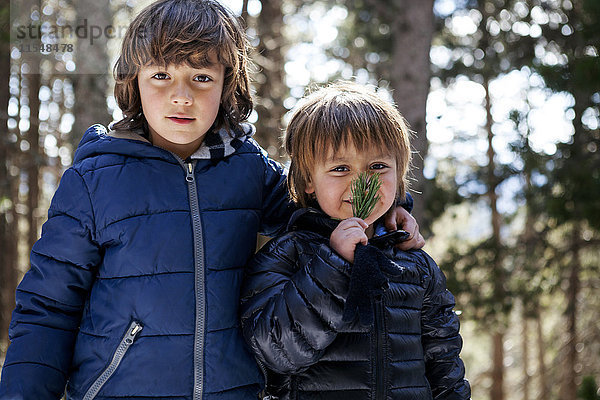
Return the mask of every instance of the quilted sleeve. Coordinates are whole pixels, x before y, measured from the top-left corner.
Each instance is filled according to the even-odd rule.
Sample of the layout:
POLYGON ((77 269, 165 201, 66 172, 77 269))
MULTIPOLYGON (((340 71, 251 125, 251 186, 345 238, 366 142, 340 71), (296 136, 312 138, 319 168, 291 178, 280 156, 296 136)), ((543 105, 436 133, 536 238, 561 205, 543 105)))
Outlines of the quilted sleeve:
POLYGON ((101 253, 93 238, 93 218, 90 197, 82 177, 72 168, 65 172, 50 207, 47 221, 43 226, 41 238, 34 245, 31 254, 31 266, 16 290, 16 305, 9 328, 10 343, 3 368, 0 384, 0 399, 60 399, 63 394, 71 361, 74 342, 79 327, 83 306, 93 281, 95 268, 101 262, 101 253))
POLYGON ((257 358, 274 371, 280 373, 295 373, 317 362, 321 357, 328 345, 332 343, 343 324, 342 317, 344 301, 348 291, 349 277, 343 270, 345 262, 324 244, 314 248, 303 248, 301 252, 294 237, 295 232, 271 241, 265 245, 248 266, 242 292, 241 301, 242 325, 245 338, 257 358))
POLYGON ((425 358, 427 378, 430 384, 435 400, 461 400, 470 399, 471 392, 469 383, 465 378, 465 370, 463 362, 459 356, 462 346, 462 339, 459 333, 459 322, 458 317, 453 310, 455 303, 454 297, 446 287, 446 279, 442 271, 428 255, 423 252, 430 274, 430 280, 425 296, 422 312, 422 340, 425 358))
POLYGON ((286 183, 287 177, 283 167, 277 162, 269 158, 266 152, 262 149, 265 168, 264 175, 262 214, 260 232, 265 235, 272 237, 283 234, 285 231, 286 225, 291 215, 296 208, 289 196, 286 183))

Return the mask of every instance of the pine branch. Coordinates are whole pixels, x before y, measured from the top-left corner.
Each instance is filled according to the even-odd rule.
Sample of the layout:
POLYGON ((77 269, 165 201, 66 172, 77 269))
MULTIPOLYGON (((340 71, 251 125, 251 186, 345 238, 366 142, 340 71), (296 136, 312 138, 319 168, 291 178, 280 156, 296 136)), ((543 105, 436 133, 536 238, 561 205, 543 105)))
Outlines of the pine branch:
POLYGON ((371 213, 374 207, 381 197, 378 193, 381 186, 380 174, 378 173, 371 174, 364 172, 354 179, 351 184, 352 208, 354 216, 365 220, 371 213))

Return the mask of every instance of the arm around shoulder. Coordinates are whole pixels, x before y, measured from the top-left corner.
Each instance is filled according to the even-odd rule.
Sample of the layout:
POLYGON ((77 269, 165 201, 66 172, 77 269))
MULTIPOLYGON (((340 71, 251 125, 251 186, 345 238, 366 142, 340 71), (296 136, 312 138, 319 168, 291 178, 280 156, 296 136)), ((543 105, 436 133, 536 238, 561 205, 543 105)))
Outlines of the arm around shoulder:
POLYGON ((31 266, 16 290, 16 307, 13 313, 9 331, 10 344, 2 372, 2 379, 0 383, 0 398, 59 399, 63 394, 71 361, 74 342, 79 327, 83 307, 94 278, 94 269, 101 261, 100 249, 93 240, 93 218, 89 194, 81 176, 72 167, 64 173, 49 210, 47 222, 43 226, 41 237, 33 247, 31 254, 31 266))
POLYGON ((260 232, 267 236, 273 237, 284 233, 286 225, 291 215, 296 208, 289 196, 287 188, 285 171, 282 165, 268 157, 268 155, 264 149, 261 149, 264 165, 264 178, 262 212, 260 232))
POLYGON ((465 370, 463 361, 459 357, 463 342, 459 332, 459 318, 453 310, 455 303, 454 297, 446 287, 446 279, 442 271, 433 260, 426 253, 422 252, 426 264, 430 273, 422 311, 422 337, 427 377, 436 400, 465 400, 470 399, 471 393, 470 386, 465 377, 465 370))
POLYGON ((318 361, 326 348, 335 338, 338 330, 342 325, 342 313, 350 277, 338 266, 346 264, 340 257, 334 254, 326 244, 304 242, 297 237, 303 233, 292 232, 269 242, 254 258, 247 267, 245 281, 242 288, 241 305, 242 324, 244 335, 256 357, 273 370, 279 373, 295 373, 318 361))

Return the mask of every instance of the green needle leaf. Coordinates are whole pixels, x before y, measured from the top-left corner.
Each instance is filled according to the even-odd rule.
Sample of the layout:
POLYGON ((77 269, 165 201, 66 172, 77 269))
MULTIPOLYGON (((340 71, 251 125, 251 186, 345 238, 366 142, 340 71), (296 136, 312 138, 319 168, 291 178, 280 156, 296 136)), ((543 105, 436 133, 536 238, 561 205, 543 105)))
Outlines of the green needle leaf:
POLYGON ((380 174, 378 173, 370 174, 366 172, 362 172, 351 183, 352 208, 354 216, 365 220, 371 213, 374 207, 381 197, 378 193, 381 186, 380 174))

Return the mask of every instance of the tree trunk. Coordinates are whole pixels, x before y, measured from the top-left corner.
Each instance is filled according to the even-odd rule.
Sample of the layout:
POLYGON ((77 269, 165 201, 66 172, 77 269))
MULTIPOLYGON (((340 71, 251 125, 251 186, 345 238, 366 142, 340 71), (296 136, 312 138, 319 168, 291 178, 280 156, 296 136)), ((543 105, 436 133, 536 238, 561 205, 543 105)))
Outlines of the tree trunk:
POLYGON ((541 313, 541 308, 538 303, 537 307, 536 320, 537 344, 538 367, 539 385, 540 388, 538 400, 550 400, 549 392, 547 382, 547 373, 545 361, 544 357, 546 349, 545 346, 545 339, 544 339, 542 322, 541 313))
MULTIPOLYGON (((0 62, 0 169, 0 360, 4 357, 5 344, 8 339, 8 328, 12 311, 15 307, 14 294, 17 282, 16 223, 13 192, 15 178, 11 175, 10 168, 13 154, 15 150, 14 145, 10 140, 7 123, 8 119, 8 105, 10 94, 9 85, 11 60, 9 56, 10 52, 10 44, 7 37, 3 37, 0 41, 0 52, 3 56, 0 62)), ((9 0, 1 0, 0 5, 0 24, 3 28, 2 32, 8 32, 10 23, 9 12, 9 0)))
MULTIPOLYGON (((75 55, 77 72, 71 76, 75 93, 75 100, 73 111, 75 118, 71 133, 70 141, 75 148, 86 129, 92 125, 98 123, 105 125, 112 121, 112 116, 109 114, 106 101, 108 93, 108 77, 110 69, 107 51, 107 39, 103 37, 90 44, 89 38, 78 39, 76 46, 77 51, 75 55)), ((103 29, 112 24, 112 13, 110 5, 106 2, 100 1, 86 1, 84 2, 75 2, 77 16, 76 24, 83 24, 85 19, 91 19, 87 24, 99 26, 103 29)))
POLYGON ((577 396, 576 374, 577 354, 576 348, 577 340, 577 299, 580 288, 580 280, 579 275, 581 268, 580 251, 580 245, 581 229, 580 222, 576 221, 571 232, 572 236, 571 250, 572 258, 570 265, 568 280, 569 283, 566 295, 567 299, 567 306, 565 311, 567 340, 565 344, 566 354, 566 362, 564 366, 564 377, 560 392, 561 392, 561 400, 576 400, 577 396))
MULTIPOLYGON (((570 248, 571 260, 568 271, 568 288, 566 294, 567 306, 565 311, 566 323, 566 333, 567 337, 565 345, 566 357, 566 364, 564 368, 564 378, 560 390, 561 400, 577 400, 577 375, 576 367, 578 360, 576 347, 578 338, 577 326, 578 320, 578 310, 577 303, 581 287, 580 276, 582 268, 581 254, 582 242, 582 222, 586 219, 577 205, 570 208, 565 205, 565 209, 569 214, 572 221, 570 248)), ((584 91, 576 89, 572 92, 575 102, 573 108, 575 115, 573 122, 574 132, 566 165, 571 171, 580 168, 579 164, 580 160, 585 162, 587 141, 586 137, 590 132, 583 126, 582 117, 588 105, 588 94, 584 91)), ((576 193, 583 191, 575 185, 576 193)))
POLYGON ((27 153, 27 178, 28 194, 27 198, 28 244, 28 249, 30 249, 38 238, 39 220, 38 215, 40 170, 42 166, 42 156, 40 149, 39 114, 40 105, 39 94, 41 83, 40 66, 38 60, 33 60, 30 65, 32 71, 26 77, 28 84, 30 115, 29 117, 30 125, 27 137, 30 147, 27 153))
MULTIPOLYGON (((501 217, 497 207, 497 203, 498 197, 496 191, 498 180, 495 174, 495 151, 493 147, 493 136, 492 127, 493 121, 491 111, 491 100, 489 90, 489 79, 484 76, 485 101, 486 113, 487 117, 486 122, 486 128, 488 144, 487 157, 488 155, 487 178, 487 195, 491 212, 492 238, 496 249, 496 253, 493 262, 492 271, 494 296, 493 301, 503 304, 506 300, 505 298, 506 294, 504 288, 505 278, 502 265, 503 261, 503 256, 501 248, 500 230, 501 228, 501 217)), ((490 400, 504 400, 504 351, 503 344, 504 332, 502 315, 496 315, 497 319, 496 330, 492 335, 493 340, 492 367, 492 385, 490 391, 490 400)))
POLYGON ((284 73, 283 69, 285 64, 283 49, 285 45, 285 39, 282 33, 283 17, 281 1, 262 1, 262 8, 257 20, 256 26, 258 37, 260 41, 253 59, 260 68, 260 72, 256 77, 257 85, 255 109, 258 115, 256 140, 266 149, 273 158, 278 159, 280 146, 280 138, 282 131, 282 118, 286 111, 282 103, 287 93, 287 88, 284 82, 284 73))
MULTIPOLYGON (((421 226, 427 230, 431 221, 426 220, 424 211, 427 200, 427 193, 423 171, 424 161, 428 151, 428 141, 426 135, 426 103, 430 85, 431 72, 429 55, 434 28, 433 0, 402 0, 397 7, 402 12, 396 12, 393 17, 392 28, 393 48, 390 63, 392 67, 390 77, 391 85, 393 89, 393 98, 400 111, 408 122, 415 135, 411 138, 414 151, 412 174, 414 179, 411 183, 412 192, 415 202, 413 214, 421 226)), ((382 10, 389 9, 386 5, 388 1, 379 1, 382 10)), ((384 15, 385 19, 390 19, 390 15, 384 15)))
POLYGON ((504 334, 498 330, 492 335, 493 346, 492 363, 492 369, 491 373, 492 381, 492 385, 490 391, 490 400, 504 400, 504 351, 503 347, 504 339, 504 334))
POLYGON ((528 320, 528 314, 524 304, 523 306, 522 315, 522 322, 523 326, 522 331, 522 371, 523 379, 522 384, 523 400, 530 400, 529 393, 530 380, 529 373, 529 352, 528 341, 529 337, 528 320))
MULTIPOLYGON (((531 194, 533 189, 531 177, 532 165, 527 161, 528 157, 524 160, 524 170, 526 201, 526 216, 523 237, 525 252, 523 258, 522 271, 526 280, 535 273, 537 262, 535 258, 536 236, 534 225, 535 221, 534 206, 531 202, 531 194)), ((527 400, 531 399, 529 395, 531 383, 531 377, 529 373, 529 349, 528 345, 529 333, 529 320, 534 315, 536 310, 532 308, 530 304, 537 301, 537 295, 531 295, 527 290, 523 294, 523 307, 522 311, 523 325, 522 341, 523 365, 523 399, 527 400)), ((524 141, 527 151, 527 155, 531 151, 530 136, 529 127, 524 137, 524 141)))

